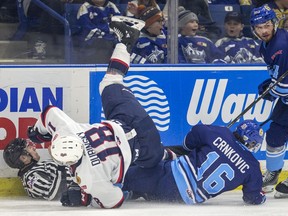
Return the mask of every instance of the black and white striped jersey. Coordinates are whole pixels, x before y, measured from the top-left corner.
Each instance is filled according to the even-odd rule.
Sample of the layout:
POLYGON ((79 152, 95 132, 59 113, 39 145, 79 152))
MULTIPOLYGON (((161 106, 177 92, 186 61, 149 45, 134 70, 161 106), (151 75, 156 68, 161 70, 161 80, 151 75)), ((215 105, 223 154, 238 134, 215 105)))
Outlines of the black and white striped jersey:
POLYGON ((69 171, 69 168, 60 166, 51 160, 44 160, 46 161, 38 162, 35 161, 30 164, 19 171, 18 175, 21 179, 24 189, 28 195, 33 198, 42 198, 48 200, 52 200, 58 198, 66 187, 73 181, 69 171))

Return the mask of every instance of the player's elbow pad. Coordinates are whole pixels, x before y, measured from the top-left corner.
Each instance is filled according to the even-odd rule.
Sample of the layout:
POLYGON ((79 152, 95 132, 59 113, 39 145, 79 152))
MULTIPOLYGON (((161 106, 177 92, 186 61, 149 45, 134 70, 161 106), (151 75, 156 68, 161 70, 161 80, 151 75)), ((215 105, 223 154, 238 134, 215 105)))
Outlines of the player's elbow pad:
POLYGON ((266 196, 262 193, 261 192, 258 196, 254 197, 246 196, 244 194, 243 198, 244 202, 248 204, 254 205, 258 205, 264 203, 266 200, 266 196))

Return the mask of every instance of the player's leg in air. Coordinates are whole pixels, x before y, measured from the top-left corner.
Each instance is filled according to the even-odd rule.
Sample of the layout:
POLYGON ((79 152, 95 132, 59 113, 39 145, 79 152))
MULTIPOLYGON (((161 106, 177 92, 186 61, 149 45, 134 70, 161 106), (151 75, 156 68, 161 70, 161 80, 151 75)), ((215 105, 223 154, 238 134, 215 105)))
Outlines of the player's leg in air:
POLYGON ((120 123, 126 134, 130 135, 129 143, 132 150, 132 154, 133 162, 137 165, 144 168, 153 167, 161 161, 164 155, 164 147, 162 146, 159 133, 153 121, 135 97, 129 88, 125 87, 123 82, 123 78, 126 74, 129 68, 130 60, 130 52, 140 34, 140 30, 145 25, 139 20, 128 18, 124 18, 124 21, 117 18, 115 22, 112 17, 112 21, 110 27, 118 37, 120 43, 117 44, 110 60, 106 74, 100 84, 99 88, 102 100, 102 104, 105 116, 107 120, 115 120, 120 123))

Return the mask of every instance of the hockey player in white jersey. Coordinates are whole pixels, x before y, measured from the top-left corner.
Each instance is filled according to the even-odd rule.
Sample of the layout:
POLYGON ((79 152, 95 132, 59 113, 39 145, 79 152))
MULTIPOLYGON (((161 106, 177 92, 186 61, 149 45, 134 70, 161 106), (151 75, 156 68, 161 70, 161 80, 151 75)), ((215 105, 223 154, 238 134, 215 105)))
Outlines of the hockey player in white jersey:
POLYGON ((155 167, 167 154, 161 143, 159 133, 151 118, 142 107, 129 89, 123 85, 123 77, 127 72, 129 67, 130 57, 129 51, 131 51, 134 43, 139 36, 140 30, 145 24, 135 19, 120 17, 115 17, 110 24, 110 28, 114 30, 121 42, 117 44, 110 61, 106 74, 100 84, 99 89, 101 96, 103 109, 107 121, 91 125, 77 123, 57 107, 49 106, 44 110, 34 126, 28 129, 28 135, 31 140, 35 142, 41 142, 51 140, 52 143, 50 149, 52 158, 61 165, 70 166, 75 176, 75 181, 81 188, 84 191, 92 196, 91 206, 99 206, 102 208, 113 208, 120 207, 125 199, 124 195, 121 188, 126 172, 131 163, 144 168, 155 167))

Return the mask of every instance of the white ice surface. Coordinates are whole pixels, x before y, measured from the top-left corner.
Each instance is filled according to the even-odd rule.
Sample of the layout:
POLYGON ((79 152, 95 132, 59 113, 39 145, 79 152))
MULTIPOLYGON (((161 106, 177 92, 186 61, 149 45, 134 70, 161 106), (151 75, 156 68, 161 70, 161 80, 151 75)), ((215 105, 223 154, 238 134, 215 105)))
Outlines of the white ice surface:
POLYGON ((35 200, 26 197, 16 198, 0 198, 0 215, 3 216, 48 216, 104 216, 257 216, 288 216, 288 199, 274 199, 272 194, 268 194, 267 197, 266 203, 256 206, 245 205, 242 200, 242 191, 233 191, 231 192, 225 193, 202 204, 190 206, 182 204, 164 203, 149 202, 142 200, 131 201, 124 203, 122 207, 118 209, 102 209, 82 207, 62 207, 59 201, 51 201, 35 200))

